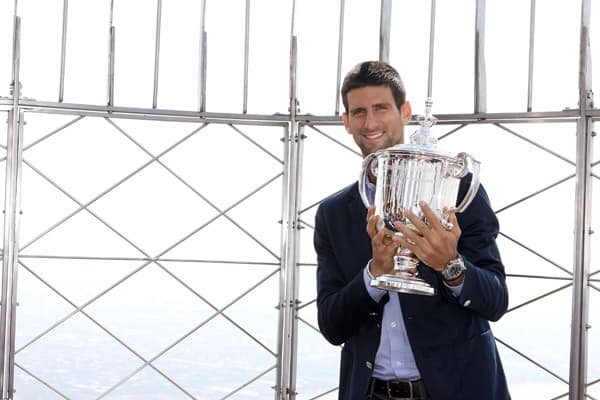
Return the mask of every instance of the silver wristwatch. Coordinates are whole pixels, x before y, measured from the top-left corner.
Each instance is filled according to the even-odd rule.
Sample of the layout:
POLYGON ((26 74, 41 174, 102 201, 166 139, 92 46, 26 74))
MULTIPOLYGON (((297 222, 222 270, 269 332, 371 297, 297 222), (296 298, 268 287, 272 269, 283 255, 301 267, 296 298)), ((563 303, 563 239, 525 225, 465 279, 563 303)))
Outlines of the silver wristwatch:
POLYGON ((441 272, 442 277, 446 281, 452 281, 456 279, 466 270, 466 265, 465 267, 464 261, 461 255, 458 255, 458 257, 448 262, 444 267, 441 272))

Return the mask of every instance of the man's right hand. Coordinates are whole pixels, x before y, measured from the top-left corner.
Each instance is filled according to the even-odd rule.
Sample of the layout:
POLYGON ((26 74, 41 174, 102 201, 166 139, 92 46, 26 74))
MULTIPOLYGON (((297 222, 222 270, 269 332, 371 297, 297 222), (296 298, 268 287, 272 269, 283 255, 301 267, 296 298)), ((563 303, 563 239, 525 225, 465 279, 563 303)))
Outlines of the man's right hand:
POLYGON ((378 277, 379 275, 392 273, 394 268, 394 257, 400 244, 400 238, 390 233, 385 229, 377 230, 377 223, 380 217, 374 214, 376 209, 372 206, 368 208, 367 219, 367 232, 371 240, 372 252, 372 259, 370 265, 370 272, 373 277, 378 277))

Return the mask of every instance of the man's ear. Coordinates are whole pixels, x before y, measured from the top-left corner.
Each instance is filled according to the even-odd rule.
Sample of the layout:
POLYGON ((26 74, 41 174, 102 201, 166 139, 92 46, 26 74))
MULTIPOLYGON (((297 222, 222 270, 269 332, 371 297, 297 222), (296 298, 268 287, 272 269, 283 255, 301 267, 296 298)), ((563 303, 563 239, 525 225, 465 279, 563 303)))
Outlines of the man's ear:
POLYGON ((412 116, 412 112, 410 103, 407 99, 402 105, 400 109, 401 117, 401 121, 403 125, 406 125, 410 121, 412 116))
POLYGON ((349 119, 347 113, 344 112, 342 115, 342 117, 346 131, 348 132, 346 133, 351 133, 349 127, 349 119))

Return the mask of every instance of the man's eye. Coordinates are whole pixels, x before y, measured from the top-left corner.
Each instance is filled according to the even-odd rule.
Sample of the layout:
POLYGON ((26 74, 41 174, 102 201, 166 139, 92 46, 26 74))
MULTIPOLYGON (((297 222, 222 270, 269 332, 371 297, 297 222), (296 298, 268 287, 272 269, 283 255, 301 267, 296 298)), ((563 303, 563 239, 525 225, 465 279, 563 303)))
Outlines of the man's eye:
POLYGON ((365 114, 365 110, 356 110, 352 112, 352 115, 356 117, 359 116, 361 116, 365 114))

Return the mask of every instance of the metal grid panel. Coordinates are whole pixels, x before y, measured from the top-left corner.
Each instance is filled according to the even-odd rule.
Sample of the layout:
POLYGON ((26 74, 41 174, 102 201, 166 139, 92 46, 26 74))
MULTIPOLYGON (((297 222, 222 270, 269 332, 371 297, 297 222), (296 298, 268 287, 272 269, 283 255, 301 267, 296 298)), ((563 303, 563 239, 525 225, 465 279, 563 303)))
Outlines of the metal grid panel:
MULTIPOLYGON (((211 326, 224 330, 224 336, 241 331, 242 338, 251 337, 251 341, 268 354, 275 356, 277 351, 283 349, 277 364, 277 376, 274 375, 274 366, 259 373, 223 397, 243 398, 244 390, 253 390, 258 385, 260 388, 266 387, 265 379, 271 382, 277 378, 279 398, 294 398, 298 388, 300 398, 332 398, 336 396, 334 381, 330 385, 322 381, 317 385, 303 364, 309 361, 304 345, 313 350, 313 344, 318 347, 319 337, 315 331, 314 300, 311 299, 310 287, 314 288, 314 264, 310 262, 310 238, 307 238, 310 229, 303 230, 304 239, 300 241, 301 247, 297 249, 299 243, 295 230, 301 227, 296 223, 301 222, 302 225, 311 229, 312 213, 318 203, 327 193, 317 186, 312 194, 312 190, 303 192, 302 205, 297 207, 302 187, 311 188, 311 184, 323 182, 322 176, 310 179, 312 170, 324 170, 302 151, 306 144, 306 154, 320 154, 311 143, 319 143, 319 140, 334 144, 332 154, 342 154, 354 158, 347 135, 340 135, 340 130, 311 122, 305 127, 295 125, 299 121, 322 121, 323 123, 339 125, 339 119, 334 116, 315 117, 310 115, 296 115, 301 112, 297 107, 296 78, 296 56, 300 55, 301 72, 309 70, 301 64, 307 62, 310 46, 306 47, 306 55, 295 51, 296 42, 303 43, 306 29, 297 29, 302 25, 294 25, 296 19, 296 5, 294 1, 288 3, 292 10, 292 31, 291 73, 290 75, 290 97, 292 106, 289 108, 290 115, 247 115, 248 86, 248 27, 251 13, 245 13, 245 38, 239 38, 239 42, 246 41, 243 73, 241 75, 244 81, 241 94, 243 114, 225 114, 226 109, 218 109, 221 113, 201 113, 158 109, 159 84, 164 77, 160 54, 162 53, 160 31, 168 17, 163 20, 163 6, 161 1, 149 5, 155 10, 156 24, 154 37, 154 74, 152 108, 92 106, 91 104, 118 104, 119 80, 115 80, 113 72, 119 71, 118 44, 121 44, 118 27, 126 24, 127 17, 121 23, 126 2, 99 2, 96 10, 68 6, 67 0, 51 9, 53 18, 48 18, 48 26, 52 31, 62 31, 63 39, 60 49, 51 53, 56 58, 56 53, 60 50, 60 75, 58 79, 58 98, 62 102, 64 93, 71 93, 70 101, 91 103, 91 104, 61 104, 21 99, 17 88, 16 99, 0 99, 0 104, 15 111, 9 121, 18 121, 18 111, 22 107, 31 107, 42 112, 69 115, 71 116, 24 145, 27 157, 37 156, 36 161, 44 163, 43 152, 38 150, 70 130, 94 120, 101 121, 101 124, 93 124, 95 127, 90 132, 102 125, 111 133, 105 137, 128 141, 130 146, 118 144, 106 150, 78 159, 69 154, 67 157, 73 164, 84 167, 81 175, 88 178, 88 181, 75 179, 60 181, 61 172, 55 163, 46 161, 45 168, 38 168, 33 162, 24 159, 22 165, 24 177, 46 186, 46 193, 54 193, 54 200, 59 205, 56 215, 68 210, 56 220, 38 211, 38 215, 43 215, 53 222, 30 236, 26 243, 21 243, 22 254, 19 261, 20 281, 26 289, 28 284, 39 293, 46 291, 66 314, 59 321, 49 313, 43 315, 47 320, 32 318, 40 322, 37 336, 17 337, 23 345, 18 350, 17 359, 22 356, 25 361, 28 353, 42 342, 52 339, 60 341, 60 335, 53 336, 49 333, 60 332, 69 323, 88 333, 98 343, 104 340, 107 346, 115 346, 121 350, 124 366, 128 361, 142 362, 142 367, 131 367, 129 374, 124 371, 125 376, 106 391, 106 397, 142 392, 147 382, 166 381, 172 399, 175 396, 192 397, 190 392, 197 390, 195 385, 183 375, 180 379, 181 383, 169 380, 170 375, 179 375, 172 369, 176 363, 169 363, 169 360, 181 360, 181 357, 202 346, 202 332, 207 332, 211 326), (262 236, 262 221, 241 222, 249 213, 240 212, 240 215, 233 215, 243 204, 262 193, 263 187, 227 207, 225 197, 217 200, 204 192, 204 186, 195 181, 191 172, 188 176, 180 169, 185 163, 177 164, 180 156, 167 161, 172 150, 187 148, 187 143, 200 135, 200 132, 207 132, 212 125, 205 126, 200 123, 217 122, 239 122, 244 124, 267 125, 282 122, 289 124, 289 134, 285 135, 285 157, 276 157, 277 152, 270 149, 270 145, 253 138, 245 131, 249 126, 229 126, 243 138, 261 150, 264 158, 284 161, 284 232, 281 241, 281 261, 276 251, 276 239, 272 239, 270 246, 262 236), (216 259, 218 256, 199 259, 195 253, 200 244, 193 244, 193 239, 207 231, 216 221, 226 221, 225 225, 209 236, 225 236, 231 231, 238 231, 247 241, 249 237, 255 248, 276 258, 271 264, 258 260, 258 264, 265 266, 270 274, 278 274, 278 266, 280 261, 285 273, 280 278, 280 312, 286 322, 278 329, 279 342, 275 351, 272 339, 264 339, 259 334, 249 335, 251 329, 234 323, 239 317, 230 317, 234 306, 242 303, 250 293, 238 298, 241 300, 218 307, 218 301, 203 296, 204 287, 198 288, 195 286, 198 281, 206 282, 206 278, 185 276, 190 264, 205 264, 209 267, 229 268, 241 261, 216 259), (165 349, 162 342, 140 346, 138 336, 124 328, 128 322, 106 312, 107 304, 117 303, 121 297, 118 291, 136 292, 140 297, 148 296, 144 283, 149 283, 148 287, 157 289, 149 292, 153 295, 159 287, 173 285, 181 289, 179 295, 193 299, 183 302, 193 309, 194 306, 214 311, 186 335, 173 342, 165 349), (170 202, 169 196, 154 189, 155 186, 164 186, 165 182, 178 182, 183 191, 194 193, 196 201, 217 213, 212 221, 208 221, 180 240, 176 240, 178 228, 185 228, 190 219, 180 219, 177 224, 170 224, 167 218, 162 218, 157 213, 150 222, 143 216, 150 210, 161 208, 161 201, 170 202), (184 134, 173 141, 166 140, 166 147, 157 144, 155 146, 136 136, 134 129, 126 128, 122 118, 194 121, 198 130, 184 134), (98 86, 75 85, 68 71, 94 60, 81 59, 80 52, 75 51, 75 56, 68 56, 81 44, 71 37, 71 31, 78 31, 84 15, 91 12, 103 16, 95 20, 100 22, 75 38, 92 41, 98 44, 93 46, 92 53, 98 62, 93 63, 98 67, 90 70, 98 86), (89 279, 103 288, 66 294, 61 286, 53 281, 60 273, 44 276, 43 272, 54 269, 66 271, 81 270, 73 265, 89 265, 87 270, 118 271, 126 274, 112 278, 103 274, 102 279, 89 279), (99 174, 97 166, 100 160, 104 161, 103 165, 113 167, 112 159, 126 159, 133 165, 140 159, 151 158, 137 169, 133 168, 127 176, 110 176, 114 168, 106 168, 105 174, 99 174), (89 229, 101 236, 104 233, 101 243, 106 243, 106 246, 94 247, 96 243, 88 243, 75 233, 89 229), (122 252, 116 257, 97 256, 112 246, 122 252), (111 210, 126 204, 131 213, 120 214, 111 210), (165 230, 156 236, 156 226, 171 227, 174 231, 165 230), (300 275, 294 275, 296 260, 300 259, 300 275), (165 250, 163 241, 171 238, 175 242, 165 250), (141 196, 134 205, 125 200, 141 196), (73 249, 81 252, 77 255, 64 255, 73 249), (68 232, 71 224, 70 237, 53 234, 68 232), (53 250, 62 249, 65 254, 52 254, 53 250), (293 305, 298 298, 304 301, 297 306, 293 305), (139 235, 141 231, 149 235, 146 239, 139 235), (195 338, 189 349, 184 346, 195 338), (102 192, 98 192, 97 187, 106 187, 102 192), (171 251, 181 251, 178 255, 171 254, 171 251), (259 229, 253 230, 251 226, 258 226, 259 229), (307 338, 303 345, 302 336, 307 338), (293 315, 294 321, 287 319, 293 315), (309 137, 305 140, 303 133, 309 137), (107 29, 99 28, 105 25, 107 29), (299 180, 304 175, 304 180, 299 180)), ((524 295, 516 298, 508 317, 511 317, 549 300, 555 309, 564 308, 573 299, 575 311, 572 338, 583 343, 571 346, 571 395, 576 397, 582 389, 581 376, 585 374, 585 352, 590 353, 597 339, 592 333, 590 340, 590 349, 586 348, 587 284, 577 287, 577 282, 587 279, 582 273, 588 264, 585 259, 578 259, 574 264, 568 260, 568 246, 557 246, 548 250, 541 248, 549 244, 536 240, 535 234, 527 235, 527 229, 520 229, 518 222, 531 219, 531 211, 524 209, 537 201, 543 204, 548 202, 558 203, 573 193, 573 167, 577 166, 576 173, 582 176, 582 155, 591 146, 581 139, 588 135, 591 137, 591 115, 599 116, 597 111, 591 110, 591 96, 587 90, 591 89, 591 70, 580 74, 580 103, 586 105, 586 108, 570 111, 546 113, 547 114, 517 113, 485 114, 487 104, 486 79, 486 63, 489 64, 484 55, 484 34, 486 28, 486 1, 478 0, 475 9, 472 3, 461 2, 455 6, 461 8, 460 17, 466 22, 460 26, 474 26, 477 37, 474 55, 465 58, 474 60, 474 74, 466 74, 461 88, 470 85, 466 80, 471 76, 475 93, 473 98, 473 108, 477 114, 468 114, 468 106, 464 114, 440 115, 443 124, 449 125, 441 128, 446 143, 452 143, 456 138, 472 136, 469 143, 473 142, 473 137, 480 139, 485 134, 487 144, 490 136, 505 135, 504 140, 512 140, 530 148, 540 159, 536 165, 549 162, 562 174, 546 181, 545 174, 543 179, 536 179, 534 188, 529 189, 526 185, 516 187, 515 192, 503 197, 505 190, 499 190, 491 197, 502 201, 502 205, 496 208, 502 221, 509 227, 514 224, 514 232, 509 234, 503 231, 501 240, 504 246, 511 247, 516 259, 531 259, 528 265, 536 266, 532 274, 511 273, 510 281, 529 281, 533 279, 538 281, 534 291, 523 291, 524 295), (578 119, 577 161, 574 160, 573 154, 564 154, 563 148, 547 144, 545 138, 536 137, 544 134, 524 126, 515 125, 517 121, 538 120, 539 122, 550 122, 550 117, 572 122, 578 119), (571 274, 575 275, 576 289, 569 299, 570 283, 572 281, 571 274), (485 118, 486 122, 494 125, 472 125, 469 124, 485 118)), ((391 9, 391 1, 383 0, 381 6, 365 8, 361 1, 339 1, 339 8, 328 14, 336 14, 335 21, 338 21, 337 69, 333 63, 327 82, 333 82, 336 72, 338 89, 341 69, 347 70, 357 59, 374 58, 379 47, 379 58, 387 59, 387 49, 392 49, 392 63, 395 46, 390 46, 390 31, 386 21, 392 21, 391 27, 397 26, 397 15, 404 15, 404 9, 396 7, 392 10, 392 16, 385 14, 391 9), (366 14, 363 12, 367 9, 371 17, 363 33, 353 30, 347 33, 344 24, 357 25, 351 21, 359 15, 362 22, 366 14), (356 40, 351 40, 355 33, 359 39, 372 37, 365 46, 356 46, 356 40), (377 41, 375 33, 379 30, 381 40, 377 41), (383 9, 385 15, 377 15, 383 9), (374 54, 372 57, 366 57, 368 54, 374 54)), ((567 378, 564 367, 554 371, 554 366, 547 367, 548 361, 541 359, 538 354, 525 354, 517 343, 510 343, 499 336, 500 346, 509 364, 514 360, 516 365, 525 366, 524 369, 545 384, 555 382, 557 386, 553 387, 544 386, 552 398, 565 398, 567 378)), ((186 89, 187 100, 168 97, 166 103, 172 102, 172 107, 203 111, 206 103, 204 66, 211 63, 206 52, 207 39, 204 21, 205 1, 194 3, 199 15, 197 26, 192 23, 188 25, 193 29, 199 28, 198 61, 193 68, 197 77, 190 78, 198 83, 186 89), (192 106, 190 92, 197 101, 197 108, 192 106)), ((535 56, 529 58, 529 89, 527 94, 527 109, 562 109, 554 99, 539 88, 550 88, 552 85, 545 84, 543 73, 539 73, 540 60, 544 60, 543 52, 533 51, 535 41, 530 41, 529 54, 535 56)), ((441 99, 439 111, 462 111, 462 103, 454 101, 453 95, 436 91, 440 75, 434 75, 434 65, 448 64, 440 60, 438 49, 430 47, 427 61, 423 52, 421 61, 416 63, 422 71, 427 70, 427 93, 441 99), (444 101, 451 101, 451 103, 444 104, 444 101)), ((437 20, 441 31, 448 27, 444 20, 448 18, 448 12, 443 10, 444 4, 436 9, 436 2, 432 0, 428 9, 421 9, 421 26, 430 30, 430 43, 451 39, 455 31, 435 35, 436 25, 432 23, 437 20)), ((17 364, 17 379, 26 379, 26 385, 33 385, 43 391, 46 399, 54 395, 57 399, 66 397, 35 372, 17 364)), ((549 24, 544 9, 536 8, 535 0, 528 3, 532 12, 530 16, 530 38, 544 31, 544 24, 549 24)), ((560 3, 569 27, 574 33, 577 28, 578 3, 560 3)), ((591 204, 598 204, 584 186, 577 186, 577 203, 569 201, 569 204, 577 204, 576 211, 584 200, 591 204)), ((587 383, 591 385, 588 397, 592 399, 598 386, 594 364, 587 370, 587 383)), ((589 27, 589 1, 583 1, 581 24, 583 35, 581 37, 586 39, 586 29, 589 27)), ((571 76, 571 81, 564 80, 564 89, 574 94, 575 70, 564 69, 564 76, 571 76)), ((322 106, 325 114, 339 114, 339 98, 322 106), (335 102, 335 110, 330 112, 335 102)), ((586 242, 589 233, 583 233, 583 240, 576 241, 576 253, 587 257, 586 242)), ((591 287, 591 305, 595 305, 595 276, 598 275, 592 259, 590 287, 591 287)), ((33 13, 26 8, 34 3, 30 0, 22 0, 19 13, 27 16, 29 22, 33 13)), ((584 214, 581 220, 578 215, 575 225, 567 217, 559 226, 573 225, 576 230, 587 222, 584 214)), ((585 44, 580 49, 580 58, 585 66, 588 55, 585 44)), ((24 239, 29 228, 29 233, 36 230, 27 224, 27 214, 23 218, 24 239)), ((19 78, 19 57, 16 57, 13 69, 17 74, 18 81, 24 80, 19 78)), ((598 179, 597 162, 593 162, 592 170, 594 182, 598 179)), ((35 82, 35 73, 25 72, 28 82, 35 82)), ((464 46, 470 34, 465 31, 460 41, 464 46)), ((566 44, 563 50, 569 53, 575 40, 566 44)), ((498 170, 504 172, 512 167, 499 164, 498 170)), ((264 284, 261 282, 250 292, 257 293, 264 284)), ((254 10, 249 0, 244 4, 246 10, 254 10)), ((564 364, 567 350, 558 353, 564 364)), ((97 382, 89 383, 89 388, 98 388, 97 382)), ((20 43, 18 34, 15 40, 17 51, 20 43)), ((11 390, 3 380, 3 391, 11 390)), ((522 151, 522 158, 529 156, 528 150, 522 151)), ((279 178, 264 183, 266 188, 279 178)), ((30 60, 23 71, 33 67, 30 60)), ((308 107, 319 102, 307 101, 308 107)), ((561 311, 567 320, 568 310, 561 311)), ((465 64, 461 71, 472 68, 465 64)), ((177 198, 179 206, 185 199, 177 198)), ((240 318, 247 314, 242 308, 240 318)), ((181 151, 183 160, 186 159, 185 151, 181 151)), ((218 183, 208 183, 209 189, 218 183)), ((329 363, 336 364, 336 360, 330 358, 329 363)), ((174 89, 170 84, 160 86, 174 89)), ((11 365, 10 358, 3 366, 11 365)), ((275 276, 267 274, 267 281, 275 276)), ((156 135, 164 139, 165 133, 156 135)), ((561 241, 570 243, 566 237, 561 241)), ((256 262, 247 267, 256 267, 256 262)), ((310 96, 299 97, 310 100, 310 96)), ((274 195, 265 200, 272 201, 274 195)), ((86 143, 79 143, 85 149, 86 143)), ((544 48, 554 48, 554 46, 544 46, 544 48)), ((319 159, 329 159, 321 155, 319 159)), ((467 45, 463 50, 470 51, 467 45)), ((27 40, 27 34, 24 35, 24 41, 27 40)), ((342 178, 336 173, 336 179, 342 178)), ((534 179, 543 174, 534 175, 534 179)), ((34 90, 40 85, 33 85, 34 90)), ((202 244, 206 239, 199 239, 202 244)), ((320 36, 321 41, 327 37, 320 36)), ((246 265, 249 260, 243 259, 246 265)), ((79 140, 73 137, 71 141, 79 140)), ((213 295, 219 298, 219 293, 213 295)), ((331 40, 336 34, 332 33, 331 40)), ((573 124, 564 124, 573 127, 573 124)))
POLYGON ((218 125, 171 123, 153 128, 152 124, 99 118, 63 117, 59 127, 46 134, 38 130, 55 122, 42 114, 26 114, 32 122, 32 137, 25 139, 23 193, 23 240, 20 267, 22 285, 16 355, 18 398, 31 398, 52 392, 64 398, 116 398, 143 386, 142 392, 189 398, 216 395, 229 397, 253 384, 264 394, 271 394, 272 380, 265 384, 265 377, 274 369, 276 357, 276 297, 279 269, 279 211, 259 212, 262 204, 281 198, 281 156, 260 144, 268 137, 278 143, 276 128, 246 131, 233 125, 218 125), (252 175, 241 177, 237 164, 223 165, 211 150, 215 144, 227 141, 231 159, 255 165, 252 175), (42 211, 55 215, 49 221, 36 218, 42 211), (223 182, 242 178, 243 184, 224 186, 223 182), (220 173, 212 178, 201 172, 217 168, 220 173), (39 304, 39 293, 48 293, 43 305, 39 304), (222 363, 236 358, 240 364, 222 363), (271 305, 263 303, 270 296, 271 305))

